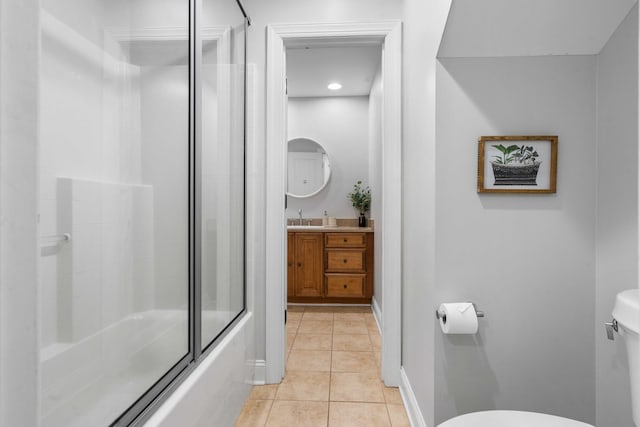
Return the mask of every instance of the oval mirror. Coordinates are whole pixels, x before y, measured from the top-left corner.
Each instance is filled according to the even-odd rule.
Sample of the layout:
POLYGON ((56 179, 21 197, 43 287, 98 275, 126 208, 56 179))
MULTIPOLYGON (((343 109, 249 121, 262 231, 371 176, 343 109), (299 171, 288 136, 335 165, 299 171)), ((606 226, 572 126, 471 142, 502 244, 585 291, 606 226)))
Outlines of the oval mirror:
POLYGON ((303 198, 314 196, 324 189, 329 181, 331 173, 331 167, 329 157, 326 151, 320 144, 313 140, 306 138, 295 138, 288 141, 287 170, 287 194, 292 197, 303 198))

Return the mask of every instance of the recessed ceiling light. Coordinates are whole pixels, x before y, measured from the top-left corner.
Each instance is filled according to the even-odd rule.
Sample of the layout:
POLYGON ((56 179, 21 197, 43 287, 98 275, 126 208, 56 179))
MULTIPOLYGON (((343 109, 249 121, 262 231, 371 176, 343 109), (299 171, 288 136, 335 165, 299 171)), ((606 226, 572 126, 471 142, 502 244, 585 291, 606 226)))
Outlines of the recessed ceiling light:
POLYGON ((334 82, 335 83, 331 83, 326 87, 331 90, 338 90, 342 88, 342 85, 340 83, 334 82))

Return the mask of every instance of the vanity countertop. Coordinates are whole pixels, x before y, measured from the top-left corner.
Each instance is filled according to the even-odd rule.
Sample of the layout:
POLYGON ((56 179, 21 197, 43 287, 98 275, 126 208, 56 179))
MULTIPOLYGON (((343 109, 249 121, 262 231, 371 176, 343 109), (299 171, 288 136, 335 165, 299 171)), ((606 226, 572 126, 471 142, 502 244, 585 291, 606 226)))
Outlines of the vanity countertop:
POLYGON ((358 232, 372 232, 374 231, 372 227, 345 226, 336 226, 306 225, 288 225, 287 228, 288 231, 306 232, 351 232, 349 233, 358 232))

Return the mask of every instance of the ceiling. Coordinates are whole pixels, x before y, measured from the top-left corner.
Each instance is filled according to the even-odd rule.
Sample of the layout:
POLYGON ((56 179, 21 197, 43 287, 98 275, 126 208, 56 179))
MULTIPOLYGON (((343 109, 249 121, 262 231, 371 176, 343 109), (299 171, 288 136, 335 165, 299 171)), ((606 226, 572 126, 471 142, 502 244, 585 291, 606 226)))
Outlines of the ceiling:
POLYGON ((453 0, 447 23, 437 57, 490 57, 513 56, 575 55, 591 55, 598 54, 621 22, 626 16, 637 0, 453 0))
POLYGON ((287 89, 289 97, 361 96, 368 96, 370 92, 373 81, 381 66, 381 45, 375 44, 356 44, 321 46, 309 45, 288 47, 286 51, 287 73, 287 89), (338 82, 342 85, 342 89, 335 91, 328 90, 327 85, 332 82, 338 82))

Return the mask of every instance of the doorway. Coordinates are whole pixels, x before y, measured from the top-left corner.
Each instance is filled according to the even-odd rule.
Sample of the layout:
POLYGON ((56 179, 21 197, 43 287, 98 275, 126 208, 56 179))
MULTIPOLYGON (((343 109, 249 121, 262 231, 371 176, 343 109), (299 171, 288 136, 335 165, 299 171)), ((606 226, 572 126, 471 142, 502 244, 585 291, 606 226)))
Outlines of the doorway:
POLYGON ((267 181, 266 244, 268 248, 266 259, 266 383, 279 383, 284 376, 286 339, 285 326, 286 292, 285 254, 286 220, 285 212, 287 117, 286 77, 286 49, 301 44, 320 43, 324 44, 365 43, 376 43, 382 46, 382 83, 383 89, 381 161, 382 189, 381 217, 376 222, 376 228, 381 232, 381 267, 382 309, 378 317, 382 331, 382 379, 387 386, 398 386, 400 382, 401 350, 401 256, 401 188, 401 24, 397 21, 338 24, 291 24, 267 26, 267 181))

